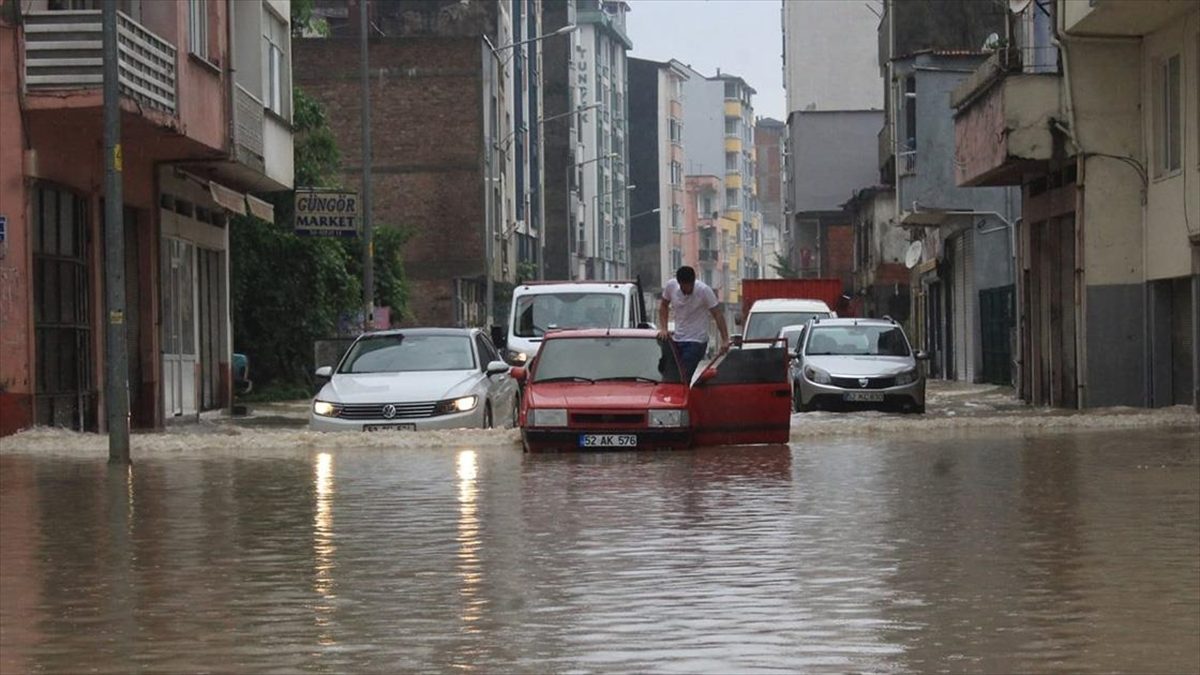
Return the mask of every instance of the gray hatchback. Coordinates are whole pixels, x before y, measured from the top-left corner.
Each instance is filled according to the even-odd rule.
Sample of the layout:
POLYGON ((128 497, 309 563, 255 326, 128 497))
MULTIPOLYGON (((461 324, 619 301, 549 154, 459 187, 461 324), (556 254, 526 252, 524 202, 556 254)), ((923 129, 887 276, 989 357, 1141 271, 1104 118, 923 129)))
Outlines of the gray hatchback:
POLYGON ((823 408, 869 407, 895 409, 918 413, 924 413, 926 383, 919 361, 927 358, 924 353, 913 351, 901 326, 891 319, 815 319, 809 323, 797 351, 800 363, 794 384, 794 408, 798 413, 823 408))

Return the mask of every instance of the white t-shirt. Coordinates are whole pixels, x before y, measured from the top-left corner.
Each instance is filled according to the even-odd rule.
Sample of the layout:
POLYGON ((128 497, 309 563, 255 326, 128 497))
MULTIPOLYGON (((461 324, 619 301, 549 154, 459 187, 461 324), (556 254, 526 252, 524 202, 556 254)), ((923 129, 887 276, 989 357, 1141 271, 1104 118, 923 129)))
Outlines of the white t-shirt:
POLYGON ((680 342, 708 342, 708 328, 712 309, 719 305, 713 289, 697 279, 690 295, 683 293, 677 280, 671 278, 663 288, 662 299, 669 302, 675 325, 673 340, 680 342))

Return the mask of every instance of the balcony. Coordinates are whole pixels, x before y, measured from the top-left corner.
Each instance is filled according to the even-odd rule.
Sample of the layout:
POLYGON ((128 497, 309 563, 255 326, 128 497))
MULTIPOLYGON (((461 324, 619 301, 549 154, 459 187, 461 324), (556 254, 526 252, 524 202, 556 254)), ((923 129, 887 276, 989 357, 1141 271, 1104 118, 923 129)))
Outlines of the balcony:
MULTIPOLYGON (((79 11, 35 11, 24 14, 25 46, 25 87, 28 92, 58 90, 101 89, 103 82, 102 21, 100 10, 79 11)), ((171 43, 159 37, 122 12, 118 12, 118 66, 120 93, 146 107, 176 116, 176 49, 171 43)))
POLYGON ((742 148, 742 139, 738 136, 726 136, 724 148, 725 148, 725 152, 741 152, 742 148))
POLYGON ((1140 0, 1136 2, 1123 2, 1111 0, 1090 0, 1086 2, 1065 2, 1062 7, 1064 14, 1063 22, 1068 33, 1113 36, 1134 36, 1145 35, 1177 19, 1195 8, 1195 2, 1180 2, 1176 0, 1140 0))
POLYGON ((995 53, 955 89, 951 97, 951 104, 955 109, 955 180, 959 186, 994 186, 1019 184, 1022 173, 1040 170, 1053 154, 1055 141, 1051 131, 1056 119, 1060 119, 1060 76, 1054 72, 1025 72, 1022 59, 1014 55, 1014 49, 995 53))
POLYGON ((719 251, 715 249, 699 249, 699 259, 701 263, 717 263, 719 260, 719 251))

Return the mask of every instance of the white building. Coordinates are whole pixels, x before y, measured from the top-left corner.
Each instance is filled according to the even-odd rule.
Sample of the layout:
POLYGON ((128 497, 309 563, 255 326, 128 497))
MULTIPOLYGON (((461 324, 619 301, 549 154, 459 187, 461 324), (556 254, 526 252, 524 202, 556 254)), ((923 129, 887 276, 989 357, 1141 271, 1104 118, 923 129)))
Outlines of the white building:
POLYGON ((628 277, 630 266, 628 191, 627 102, 628 81, 626 57, 632 43, 625 32, 628 4, 618 0, 577 0, 576 21, 578 28, 572 35, 572 49, 569 79, 574 92, 573 107, 577 109, 591 108, 572 121, 576 147, 571 181, 572 201, 569 249, 571 253, 573 278, 616 279, 628 277))
POLYGON ((803 111, 882 110, 883 101, 878 60, 877 30, 882 12, 882 3, 877 0, 808 0, 798 1, 784 0, 782 4, 783 52, 783 75, 787 98, 788 113, 803 111))

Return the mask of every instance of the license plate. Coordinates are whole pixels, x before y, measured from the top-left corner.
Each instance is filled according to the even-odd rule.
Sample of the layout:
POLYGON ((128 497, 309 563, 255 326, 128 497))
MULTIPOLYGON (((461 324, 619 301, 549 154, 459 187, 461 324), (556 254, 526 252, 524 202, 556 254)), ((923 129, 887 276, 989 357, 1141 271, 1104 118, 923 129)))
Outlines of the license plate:
POLYGON ((844 394, 844 400, 848 402, 884 402, 884 394, 881 392, 849 392, 844 394))
POLYGON ((585 434, 580 436, 579 443, 580 447, 637 447, 637 436, 631 434, 627 435, 617 434, 585 434))
POLYGON ((383 432, 406 431, 411 431, 415 430, 415 424, 368 424, 363 426, 363 432, 383 432))

